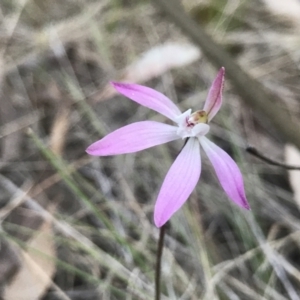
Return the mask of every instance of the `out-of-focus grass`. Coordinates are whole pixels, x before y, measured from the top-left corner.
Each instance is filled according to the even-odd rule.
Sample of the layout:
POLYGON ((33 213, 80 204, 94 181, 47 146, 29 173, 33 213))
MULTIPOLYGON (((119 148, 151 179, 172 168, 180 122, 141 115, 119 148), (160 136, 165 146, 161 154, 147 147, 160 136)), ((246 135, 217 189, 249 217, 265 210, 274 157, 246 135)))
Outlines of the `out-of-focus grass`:
MULTIPOLYGON (((120 70, 137 58, 140 53, 167 40, 184 40, 180 33, 146 1, 138 3, 119 1, 53 1, 50 10, 48 2, 28 0, 0 3, 2 17, 1 44, 1 104, 1 131, 3 135, 2 152, 17 131, 16 156, 2 159, 0 185, 3 190, 0 203, 4 208, 14 197, 14 193, 23 192, 23 183, 29 180, 34 187, 24 198, 30 210, 39 202, 39 214, 46 216, 47 208, 53 202, 57 203, 57 212, 51 212, 56 233, 57 257, 53 257, 57 265, 54 283, 71 298, 73 289, 81 293, 76 299, 152 299, 156 245, 159 231, 153 226, 152 215, 155 198, 166 172, 182 146, 180 142, 164 145, 135 154, 109 158, 84 158, 86 147, 110 131, 133 121, 148 119, 164 121, 164 119, 120 96, 101 102, 92 101, 90 96, 102 89, 109 80, 121 77, 120 70), (68 132, 64 138, 62 152, 55 154, 49 149, 53 125, 57 114, 67 102, 69 111, 68 132), (21 132, 26 124, 31 124, 31 138, 21 132), (11 122, 18 125, 16 131, 8 132, 7 125, 11 122), (32 118, 32 112, 39 112, 39 118, 32 118), (36 161, 40 167, 34 168, 36 161)), ((288 184, 286 172, 260 163, 244 152, 246 143, 253 143, 273 156, 282 156, 283 144, 279 142, 271 124, 265 124, 264 117, 241 105, 227 80, 224 96, 224 106, 212 124, 210 137, 234 157, 243 171, 247 195, 252 208, 251 212, 244 212, 229 202, 216 180, 212 168, 203 154, 203 168, 200 182, 185 206, 172 219, 167 234, 162 269, 164 299, 299 299, 299 213, 288 184)), ((274 19, 263 9, 256 9, 261 1, 241 2, 229 1, 225 6, 218 1, 202 4, 195 1, 183 1, 194 18, 205 15, 200 23, 233 54, 243 67, 267 86, 288 97, 282 105, 295 119, 299 114, 297 51, 294 47, 299 39, 287 25, 274 19), (292 43, 280 45, 276 37, 286 38, 292 43)), ((215 74, 206 58, 183 69, 171 71, 144 84, 157 88, 167 95, 175 95, 182 110, 192 107, 201 108, 207 89, 215 74)), ((25 247, 25 242, 14 235, 10 228, 25 236, 29 234, 28 218, 21 224, 15 224, 8 218, 3 221, 2 236, 25 247)), ((50 290, 43 299, 53 299, 54 295, 50 290)), ((18 214, 22 208, 15 208, 10 214, 18 214)))

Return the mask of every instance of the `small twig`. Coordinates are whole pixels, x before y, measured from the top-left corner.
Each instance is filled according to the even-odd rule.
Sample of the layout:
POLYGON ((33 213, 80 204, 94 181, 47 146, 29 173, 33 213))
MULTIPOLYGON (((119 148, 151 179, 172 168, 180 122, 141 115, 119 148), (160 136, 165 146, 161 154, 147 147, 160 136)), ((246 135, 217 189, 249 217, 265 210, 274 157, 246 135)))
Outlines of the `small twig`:
POLYGON ((156 264, 155 275, 155 300, 160 300, 160 290, 161 272, 161 261, 163 250, 164 242, 164 238, 165 234, 166 224, 164 224, 160 229, 160 233, 159 238, 157 252, 156 264))
POLYGON ((294 166, 285 164, 281 162, 279 162, 268 157, 267 157, 258 151, 255 147, 252 146, 248 146, 246 149, 247 152, 260 159, 271 165, 278 166, 284 168, 288 170, 300 170, 300 166, 294 166))

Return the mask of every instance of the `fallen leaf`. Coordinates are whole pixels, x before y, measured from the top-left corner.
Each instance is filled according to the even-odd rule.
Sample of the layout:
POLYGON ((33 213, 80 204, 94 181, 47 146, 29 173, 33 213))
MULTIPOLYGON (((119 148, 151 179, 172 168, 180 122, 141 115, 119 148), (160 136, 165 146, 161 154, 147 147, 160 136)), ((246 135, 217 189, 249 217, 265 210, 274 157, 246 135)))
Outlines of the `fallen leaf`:
POLYGON ((55 257, 56 254, 52 229, 50 222, 45 222, 41 227, 39 231, 28 243, 28 247, 27 252, 19 247, 19 253, 22 264, 18 272, 7 287, 4 289, 3 296, 3 300, 22 300, 26 299, 35 300, 41 299, 44 294, 52 282, 52 276, 54 275, 56 268, 55 261, 50 257, 55 257))
POLYGON ((18 253, 13 245, 7 240, 1 237, 0 242, 0 285, 1 285, 9 281, 17 272, 17 271, 21 266, 21 262, 18 253))
POLYGON ((122 81, 135 82, 143 82, 160 75, 171 69, 181 67, 189 64, 200 58, 200 50, 192 44, 172 43, 167 43, 162 45, 157 46, 151 49, 142 55, 137 61, 130 65, 125 69, 122 81))
POLYGON ((280 16, 284 18, 288 21, 292 22, 296 25, 300 26, 300 1, 298 0, 264 0, 265 3, 272 13, 280 16))

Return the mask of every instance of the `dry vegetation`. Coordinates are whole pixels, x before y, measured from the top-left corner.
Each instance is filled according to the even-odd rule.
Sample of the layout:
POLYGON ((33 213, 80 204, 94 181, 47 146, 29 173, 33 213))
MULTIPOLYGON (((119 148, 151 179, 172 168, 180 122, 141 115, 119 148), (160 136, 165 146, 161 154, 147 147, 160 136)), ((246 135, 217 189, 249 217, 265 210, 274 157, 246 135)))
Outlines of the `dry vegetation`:
MULTIPOLYGON (((154 203, 163 178, 182 145, 179 141, 134 154, 115 157, 93 158, 85 154, 85 147, 108 132, 133 121, 149 119, 165 121, 162 117, 114 93, 107 84, 111 80, 129 80, 153 87, 179 103, 182 109, 202 107, 209 86, 216 73, 210 62, 150 1, 100 0, 1 0, 0 5, 0 135, 1 139, 0 186, 0 220, 1 224, 0 275, 1 296, 4 300, 61 299, 153 299, 154 266, 158 229, 154 227, 152 217, 154 203)), ((299 190, 294 196, 286 170, 263 163, 245 152, 245 145, 252 144, 271 157, 284 160, 285 144, 272 125, 272 121, 243 103, 228 80, 225 88, 223 109, 211 126, 211 138, 235 158, 244 173, 246 189, 252 212, 246 212, 231 204, 220 187, 209 163, 205 160, 200 182, 184 208, 173 217, 168 228, 162 266, 163 299, 185 300, 238 299, 300 299, 300 233, 299 190)), ((299 35, 300 24, 295 14, 300 5, 296 0, 284 1, 291 9, 280 10, 269 1, 255 0, 251 1, 219 0, 208 1, 184 0, 183 4, 187 12, 254 78, 282 97, 281 108, 290 114, 291 121, 300 116, 299 35)), ((286 152, 288 164, 299 164, 299 154, 289 147, 286 152)), ((299 173, 290 171, 292 186, 300 185, 299 173)))

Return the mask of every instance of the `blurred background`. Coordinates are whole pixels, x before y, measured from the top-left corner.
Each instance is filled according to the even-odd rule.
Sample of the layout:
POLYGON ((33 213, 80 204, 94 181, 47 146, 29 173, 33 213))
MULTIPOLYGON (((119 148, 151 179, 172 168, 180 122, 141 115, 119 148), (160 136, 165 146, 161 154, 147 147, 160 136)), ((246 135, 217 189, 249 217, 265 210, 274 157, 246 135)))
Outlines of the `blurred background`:
MULTIPOLYGON (((0 213, 0 293, 3 300, 66 299, 78 300, 103 299, 153 299, 155 257, 159 230, 153 225, 153 207, 161 184, 172 162, 182 147, 182 140, 133 154, 113 157, 90 157, 85 152, 86 147, 112 130, 135 121, 150 120, 165 122, 165 118, 115 93, 109 84, 110 80, 133 82, 149 86, 165 94, 180 106, 181 110, 202 108, 210 85, 218 70, 216 63, 205 55, 204 48, 192 43, 189 36, 174 19, 170 21, 167 11, 156 5, 157 1, 109 0, 1 0, 0 5, 0 213)), ((266 155, 284 163, 300 166, 300 155, 291 138, 288 145, 276 121, 241 96, 235 88, 235 82, 232 76, 225 83, 222 109, 211 125, 210 138, 230 154, 239 165, 244 176, 246 192, 252 211, 245 212, 230 202, 217 181, 214 171, 204 155, 201 178, 196 189, 182 209, 172 218, 167 231, 162 263, 162 299, 187 300, 236 299, 300 299, 300 171, 291 171, 265 163, 244 151, 249 143, 266 155)), ((276 95, 273 102, 269 101, 270 110, 277 106, 278 117, 284 113, 287 117, 281 125, 296 124, 300 114, 300 70, 300 1, 296 0, 183 0, 181 11, 212 38, 221 52, 228 53, 255 84, 276 95)))

